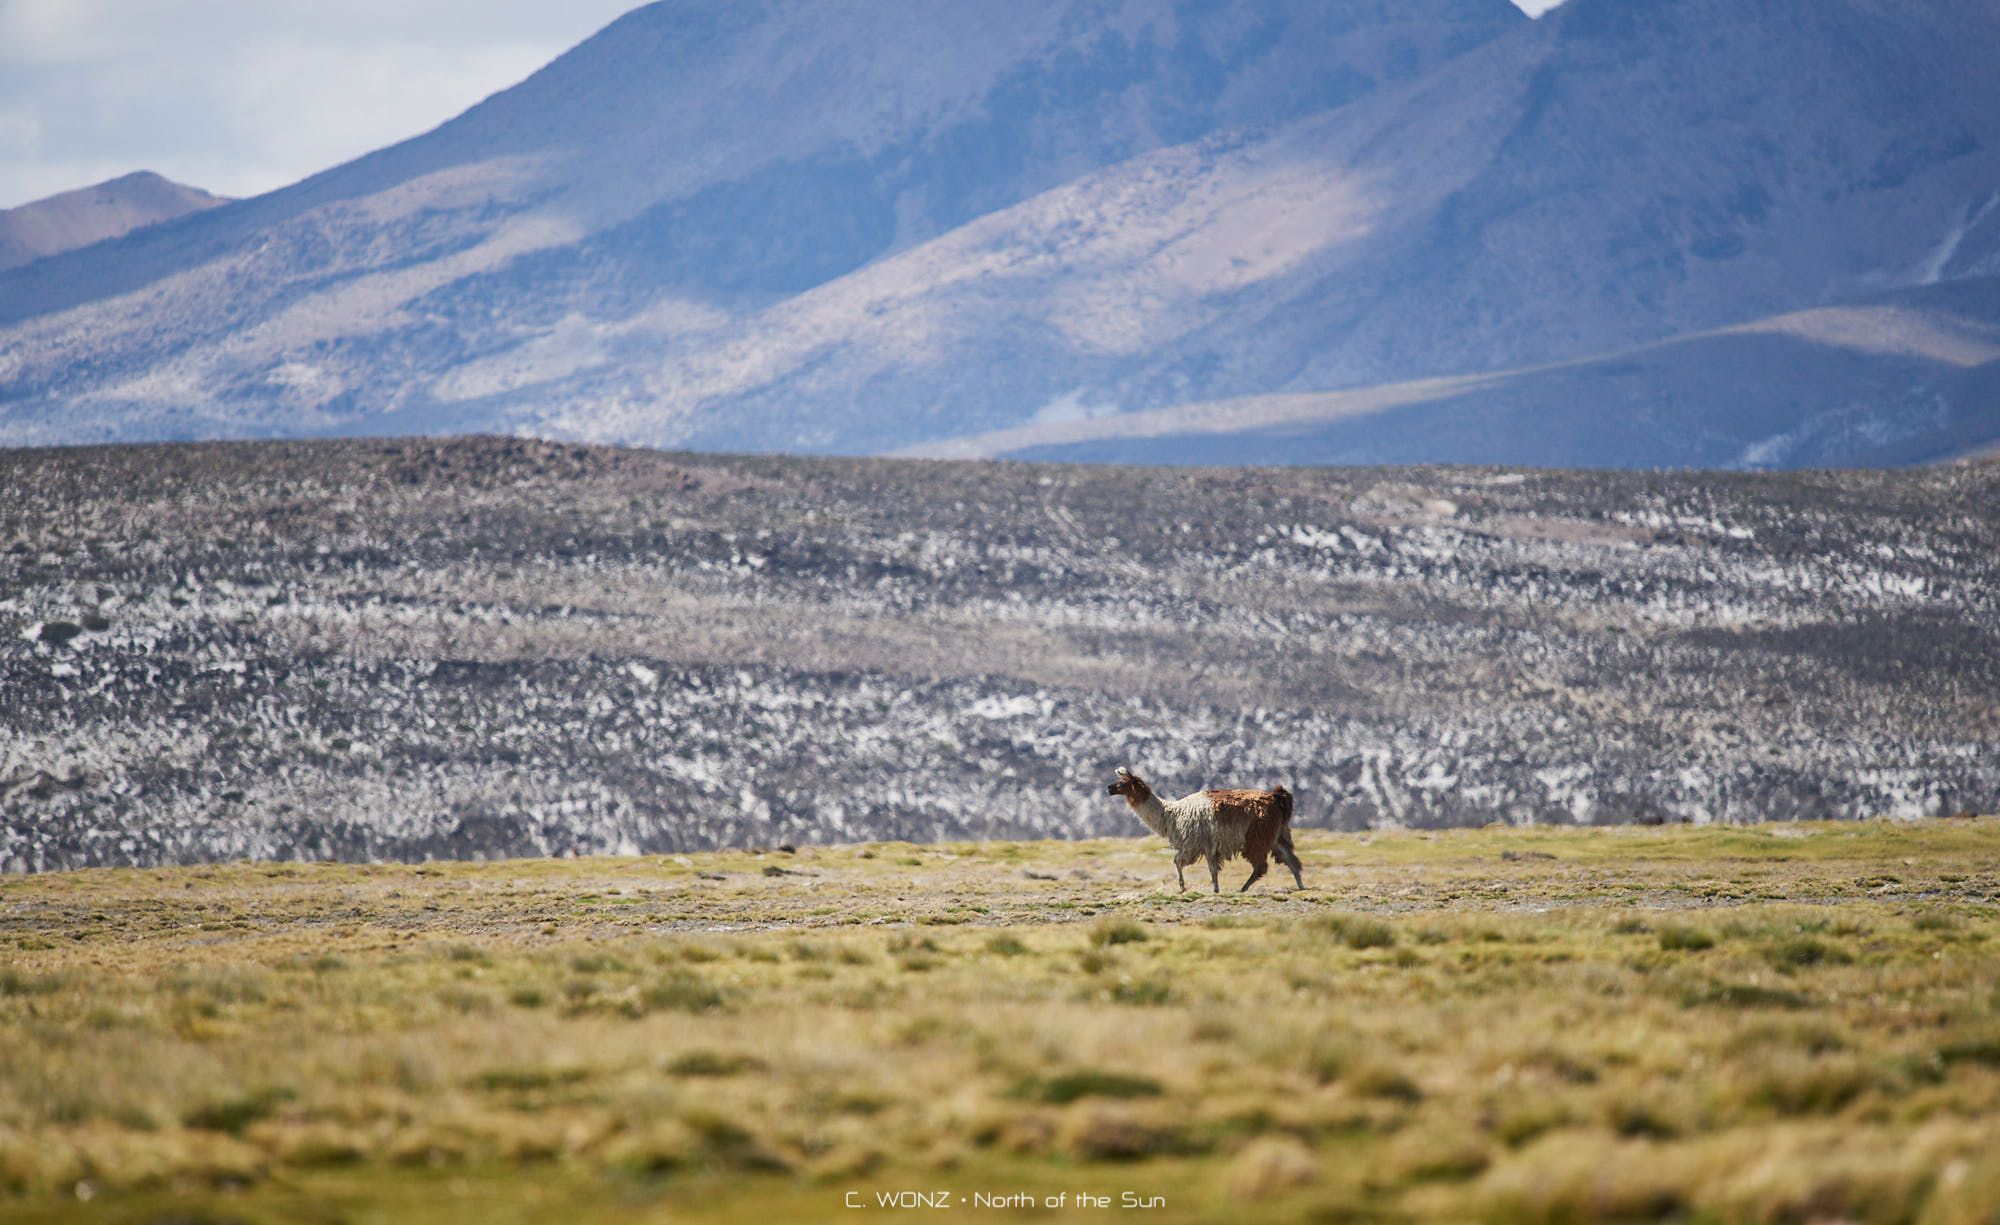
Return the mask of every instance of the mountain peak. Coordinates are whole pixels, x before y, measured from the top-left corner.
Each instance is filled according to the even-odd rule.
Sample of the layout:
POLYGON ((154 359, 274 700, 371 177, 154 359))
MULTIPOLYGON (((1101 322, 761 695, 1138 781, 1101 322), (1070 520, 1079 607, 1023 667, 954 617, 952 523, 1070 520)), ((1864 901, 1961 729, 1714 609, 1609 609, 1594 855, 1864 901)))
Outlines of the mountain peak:
POLYGON ((0 211, 0 270, 119 236, 139 228, 230 202, 201 189, 176 183, 152 171, 142 170, 0 211))

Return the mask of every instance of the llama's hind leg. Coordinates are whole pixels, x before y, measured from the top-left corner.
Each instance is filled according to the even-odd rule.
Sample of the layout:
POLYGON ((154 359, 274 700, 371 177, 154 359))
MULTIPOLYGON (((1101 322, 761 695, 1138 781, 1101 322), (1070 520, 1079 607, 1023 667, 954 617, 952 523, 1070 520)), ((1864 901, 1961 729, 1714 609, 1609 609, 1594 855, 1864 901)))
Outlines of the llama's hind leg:
POLYGON ((1293 874, 1298 888, 1303 889, 1302 866, 1293 848, 1289 829, 1281 832, 1274 849, 1276 856, 1293 874))

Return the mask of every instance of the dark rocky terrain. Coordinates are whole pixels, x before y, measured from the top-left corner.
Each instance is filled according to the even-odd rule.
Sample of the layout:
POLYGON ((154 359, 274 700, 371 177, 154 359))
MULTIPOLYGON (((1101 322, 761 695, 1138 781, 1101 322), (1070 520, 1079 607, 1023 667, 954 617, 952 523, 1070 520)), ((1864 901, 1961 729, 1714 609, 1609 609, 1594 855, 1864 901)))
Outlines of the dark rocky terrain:
POLYGON ((1860 818, 1994 810, 2000 762, 2000 466, 1750 475, 1513 471, 1471 468, 1218 470, 701 456, 481 438, 0 451, 0 866, 12 871, 252 857, 413 858, 658 851, 763 843, 1101 834, 1137 828, 1102 783, 1126 762, 1167 791, 1284 781, 1298 794, 1301 824, 1334 827, 1860 818))

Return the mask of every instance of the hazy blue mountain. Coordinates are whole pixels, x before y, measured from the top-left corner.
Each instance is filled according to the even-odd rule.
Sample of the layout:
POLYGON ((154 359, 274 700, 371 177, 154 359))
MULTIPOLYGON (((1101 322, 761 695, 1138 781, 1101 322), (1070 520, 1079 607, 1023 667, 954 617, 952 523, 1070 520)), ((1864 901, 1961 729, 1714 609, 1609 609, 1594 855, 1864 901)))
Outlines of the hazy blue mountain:
POLYGON ((122 235, 139 228, 227 203, 227 198, 169 180, 151 171, 142 171, 0 211, 0 270, 122 235))
MULTIPOLYGON (((1785 464, 1887 456, 1940 429, 1936 446, 1980 446, 1979 367, 1885 353, 1866 331, 1883 296, 2000 273, 2000 8, 1967 0, 1574 0, 1535 23, 1502 0, 1044 0, 1001 6, 674 0, 635 11, 536 74, 436 130, 283 190, 0 275, 0 442, 493 430, 702 448, 850 452, 984 447, 967 436, 1070 429, 1078 450, 1043 435, 1010 453, 1107 455, 1086 433, 1164 412, 1479 375, 1482 388, 1393 413, 1346 413, 1310 454, 1609 464, 1785 464), (1718 331, 1845 304, 1860 312, 1795 336, 1781 322, 1732 340, 1718 331), (1554 363, 1625 369, 1637 375, 1532 374, 1554 363), (1855 355, 1855 379, 1828 378, 1828 352, 1855 355), (1720 387, 1716 353, 1755 377, 1720 387)), ((1267 421, 1189 444, 1204 455, 1284 461, 1309 453, 1267 421)), ((2000 322, 1987 293, 1951 311, 1960 331, 2000 322)))

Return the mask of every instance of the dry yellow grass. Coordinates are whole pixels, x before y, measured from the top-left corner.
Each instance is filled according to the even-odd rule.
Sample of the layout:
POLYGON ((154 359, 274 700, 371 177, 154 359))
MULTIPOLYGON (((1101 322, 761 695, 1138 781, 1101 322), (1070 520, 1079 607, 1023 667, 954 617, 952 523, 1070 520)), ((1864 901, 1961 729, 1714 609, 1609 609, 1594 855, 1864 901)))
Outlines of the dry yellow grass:
POLYGON ((849 847, 683 857, 402 866, 252 864, 6 878, 0 885, 0 1212, 6 1220, 779 1220, 881 1215, 879 1196, 948 1194, 954 1210, 1002 1221, 1063 1195, 1062 1219, 1141 1209, 1149 1220, 1890 1221, 1950 1225, 2000 1221, 2000 819, 1721 829, 1515 830, 1300 837, 1309 890, 1173 895, 1167 849, 1157 841, 849 847))

